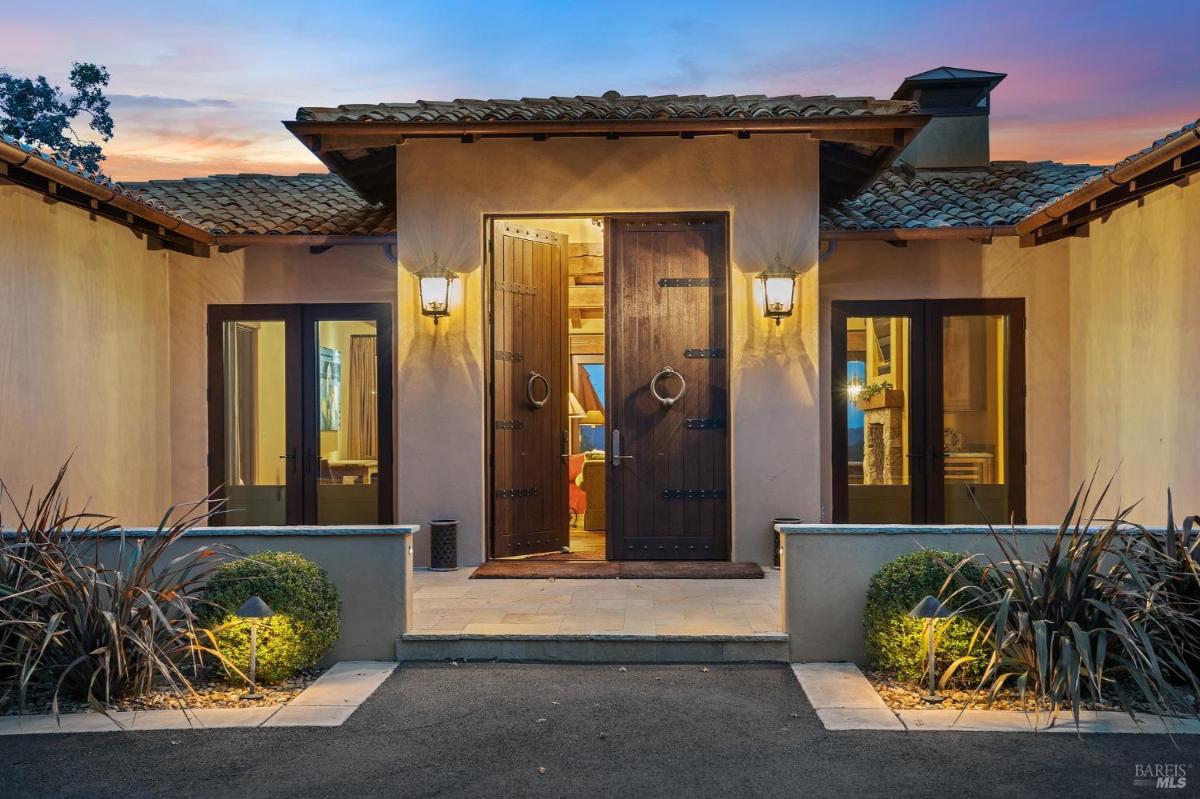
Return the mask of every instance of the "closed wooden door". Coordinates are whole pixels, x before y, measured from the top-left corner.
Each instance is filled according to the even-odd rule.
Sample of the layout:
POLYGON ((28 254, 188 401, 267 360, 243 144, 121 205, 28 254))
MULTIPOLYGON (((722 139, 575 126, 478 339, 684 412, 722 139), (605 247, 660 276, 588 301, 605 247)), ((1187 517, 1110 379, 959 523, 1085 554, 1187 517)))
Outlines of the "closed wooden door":
POLYGON ((494 229, 491 319, 492 331, 492 487, 493 554, 497 557, 555 551, 568 545, 567 456, 568 355, 566 350, 567 298, 566 236, 523 225, 499 222, 494 229))
POLYGON ((730 481, 725 222, 723 218, 621 218, 606 223, 608 307, 607 331, 609 419, 607 535, 610 559, 725 559, 729 557, 730 521, 730 481))

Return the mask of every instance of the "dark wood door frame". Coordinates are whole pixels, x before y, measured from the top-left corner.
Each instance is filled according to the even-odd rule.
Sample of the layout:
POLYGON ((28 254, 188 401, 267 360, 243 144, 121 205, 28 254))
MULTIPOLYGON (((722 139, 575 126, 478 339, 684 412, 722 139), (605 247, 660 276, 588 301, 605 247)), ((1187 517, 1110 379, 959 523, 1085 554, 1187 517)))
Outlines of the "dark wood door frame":
POLYGON ((324 321, 375 321, 376 327, 378 458, 378 524, 392 524, 394 517, 393 421, 392 310, 388 303, 327 303, 302 305, 301 373, 302 463, 301 475, 303 483, 303 517, 308 523, 317 524, 317 457, 320 428, 318 401, 318 323, 324 321))
POLYGON ((832 485, 832 522, 846 524, 849 505, 848 497, 846 364, 847 349, 846 322, 849 317, 906 317, 910 319, 910 439, 909 444, 913 523, 940 523, 944 517, 944 453, 940 441, 932 441, 927 432, 943 428, 942 359, 942 323, 947 316, 1007 315, 1009 324, 1006 412, 1008 457, 1005 478, 1009 487, 1010 511, 1014 522, 1020 524, 1026 521, 1026 505, 1025 380, 1025 299, 982 299, 832 301, 831 306, 831 358, 830 381, 832 485))
MULTIPOLYGON (((943 321, 946 317, 1003 315, 1008 317, 1008 356, 1006 397, 1007 451, 1005 480, 1008 484, 1010 519, 991 519, 992 524, 1026 523, 1026 476, 1027 456, 1025 435, 1026 397, 1025 328, 1025 299, 989 299, 959 299, 928 301, 926 307, 928 385, 933 387, 927 402, 929 430, 943 430, 943 321)), ((939 444, 930 454, 928 504, 937 511, 936 520, 943 520, 945 483, 941 476, 944 471, 944 447, 939 444)))
MULTIPOLYGON (((285 395, 287 448, 286 511, 287 525, 316 524, 316 471, 313 467, 319 422, 316 416, 317 373, 316 322, 326 320, 365 320, 376 321, 378 431, 379 524, 391 524, 394 517, 392 330, 392 309, 388 303, 330 304, 257 304, 209 305, 207 316, 208 481, 211 507, 219 509, 224 499, 225 465, 225 378, 223 336, 224 323, 234 321, 281 321, 285 323, 285 395)), ((224 524, 220 512, 211 520, 214 525, 224 524)))
MULTIPOLYGON (((924 365, 925 319, 922 303, 912 301, 883 301, 834 301, 831 307, 831 413, 833 434, 831 438, 833 492, 833 523, 847 523, 849 505, 848 488, 847 438, 848 398, 845 389, 847 382, 847 345, 846 322, 849 317, 907 317, 910 321, 909 340, 909 408, 925 407, 926 374, 924 365)), ((910 412, 909 425, 910 480, 912 496, 912 521, 924 521, 926 517, 926 477, 924 445, 928 420, 926 415, 910 412)))
MULTIPOLYGON (((299 375, 301 371, 300 328, 300 306, 277 304, 208 305, 207 326, 208 482, 211 509, 215 512, 210 524, 223 525, 224 486, 226 478, 226 415, 224 345, 224 327, 227 322, 259 322, 280 321, 285 324, 285 375, 299 375)), ((299 467, 299 443, 301 436, 301 420, 299 411, 301 385, 294 378, 285 384, 285 428, 288 445, 285 484, 287 525, 300 525, 303 519, 301 478, 299 467)))

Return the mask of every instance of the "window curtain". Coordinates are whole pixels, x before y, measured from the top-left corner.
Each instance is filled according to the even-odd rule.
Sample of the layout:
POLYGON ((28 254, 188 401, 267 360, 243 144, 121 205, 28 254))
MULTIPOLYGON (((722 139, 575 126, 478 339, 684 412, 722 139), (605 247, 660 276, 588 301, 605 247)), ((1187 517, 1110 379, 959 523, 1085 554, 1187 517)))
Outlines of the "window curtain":
POLYGON ((349 350, 349 395, 347 405, 347 459, 352 460, 377 460, 378 428, 376 335, 351 335, 349 350))
POLYGON ((256 472, 257 452, 256 416, 257 410, 257 379, 258 329, 245 324, 235 323, 226 327, 224 339, 226 442, 227 457, 226 480, 229 485, 254 485, 258 483, 256 472))

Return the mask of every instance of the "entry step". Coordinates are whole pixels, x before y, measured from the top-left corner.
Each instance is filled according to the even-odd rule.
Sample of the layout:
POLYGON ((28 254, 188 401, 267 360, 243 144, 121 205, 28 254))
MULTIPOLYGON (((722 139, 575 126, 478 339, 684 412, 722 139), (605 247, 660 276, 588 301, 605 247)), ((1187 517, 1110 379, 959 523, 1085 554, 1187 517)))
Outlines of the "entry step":
POLYGON ((403 636, 397 643, 397 661, 485 660, 549 662, 625 663, 789 662, 788 637, 785 633, 738 635, 695 635, 561 634, 526 635, 520 634, 467 634, 414 632, 403 636))

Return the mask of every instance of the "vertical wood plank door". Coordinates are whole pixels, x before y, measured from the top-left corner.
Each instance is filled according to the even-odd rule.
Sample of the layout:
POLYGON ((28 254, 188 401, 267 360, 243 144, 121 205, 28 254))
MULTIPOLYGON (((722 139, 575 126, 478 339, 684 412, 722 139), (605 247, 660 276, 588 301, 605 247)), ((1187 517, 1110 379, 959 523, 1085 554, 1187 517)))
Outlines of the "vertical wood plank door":
POLYGON ((614 218, 606 223, 608 306, 608 503, 607 508, 609 557, 615 559, 728 559, 730 551, 730 465, 727 341, 727 271, 724 217, 614 218))
POLYGON ((569 545, 566 448, 568 392, 566 236, 518 224, 497 222, 493 234, 492 315, 492 416, 491 420, 493 555, 499 557, 555 551, 569 545))

